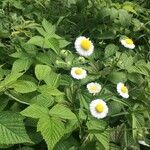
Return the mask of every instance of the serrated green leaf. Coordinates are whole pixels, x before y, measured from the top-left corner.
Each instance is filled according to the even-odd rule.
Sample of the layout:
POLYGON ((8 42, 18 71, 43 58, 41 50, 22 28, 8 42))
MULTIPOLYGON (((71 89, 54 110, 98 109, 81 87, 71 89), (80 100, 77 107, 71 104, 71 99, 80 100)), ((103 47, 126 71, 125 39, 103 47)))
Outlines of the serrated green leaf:
POLYGON ((94 135, 97 139, 104 147, 106 150, 109 150, 109 132, 107 130, 101 133, 95 133, 94 135))
POLYGON ((39 52, 36 57, 37 60, 43 64, 50 65, 50 64, 52 61, 48 55, 47 53, 41 53, 39 52))
POLYGON ((56 26, 51 24, 52 23, 49 23, 45 18, 42 22, 42 25, 45 31, 51 36, 55 33, 56 30, 56 26))
POLYGON ((48 108, 35 104, 33 104, 31 105, 21 112, 22 115, 33 118, 38 118, 36 119, 41 118, 47 116, 48 116, 49 111, 48 108))
POLYGON ((32 98, 30 102, 31 104, 35 104, 40 105, 46 107, 50 107, 54 102, 54 97, 53 97, 49 95, 40 94, 32 98))
POLYGON ((64 95, 64 93, 60 92, 57 88, 53 87, 50 85, 42 85, 44 86, 40 86, 38 89, 39 92, 43 94, 54 96, 57 96, 64 95))
POLYGON ((51 68, 49 66, 45 65, 36 65, 35 70, 35 74, 38 80, 45 80, 45 78, 47 78, 50 74, 51 72, 51 68))
POLYGON ((108 77, 108 78, 112 83, 116 84, 120 82, 126 82, 127 80, 127 78, 126 73, 122 72, 112 72, 108 77))
POLYGON ((48 150, 52 150, 56 144, 61 139, 64 134, 65 129, 64 125, 60 120, 55 118, 51 118, 47 116, 47 117, 40 118, 40 119, 37 126, 37 130, 38 132, 40 131, 43 137, 47 144, 48 148, 48 150))
POLYGON ((88 131, 89 130, 97 130, 101 131, 105 130, 105 129, 107 125, 105 121, 101 120, 98 120, 94 119, 87 122, 88 131))
POLYGON ((1 96, 2 100, 0 100, 0 111, 3 111, 4 109, 7 105, 9 101, 8 97, 7 100, 4 96, 4 98, 2 97, 1 96))
POLYGON ((59 83, 60 79, 60 74, 54 73, 56 72, 51 72, 51 74, 49 76, 45 77, 44 81, 45 81, 47 85, 50 85, 57 88, 59 86, 60 82, 59 83))
POLYGON ((3 80, 0 84, 0 91, 6 90, 7 88, 11 87, 11 86, 17 79, 23 75, 23 73, 10 72, 12 73, 8 74, 4 80, 4 82, 3 80))
POLYGON ((31 92, 36 91, 37 87, 35 83, 30 81, 20 80, 16 81, 13 85, 10 86, 13 88, 14 88, 14 90, 20 93, 27 93, 31 92))
POLYGON ((130 25, 131 21, 131 16, 126 10, 120 9, 119 12, 119 20, 121 25, 125 27, 130 25))
POLYGON ((65 119, 76 119, 76 116, 75 115, 69 108, 62 104, 58 104, 54 106, 49 112, 50 115, 52 116, 59 117, 65 119))
POLYGON ((106 46, 105 51, 105 56, 106 58, 111 56, 115 54, 115 52, 119 50, 119 47, 113 44, 110 44, 106 46))
POLYGON ((17 113, 9 112, 0 112, 0 144, 6 144, 6 145, 10 144, 27 143, 32 143, 32 142, 28 136, 25 129, 23 121, 23 117, 17 113))
POLYGON ((68 139, 63 139, 58 142, 54 148, 54 150, 77 150, 78 144, 76 140, 71 136, 72 137, 66 138, 68 139))
POLYGON ((123 107, 124 106, 120 103, 113 101, 109 103, 109 114, 111 115, 115 114, 120 113, 120 112, 123 107))
POLYGON ((55 38, 51 38, 47 40, 49 41, 48 42, 49 48, 51 48, 57 55, 59 48, 59 43, 57 39, 55 38))
POLYGON ((68 45, 71 43, 69 42, 64 39, 59 39, 59 48, 64 48, 68 45))
POLYGON ((45 48, 49 48, 50 47, 45 44, 46 43, 43 37, 39 36, 35 36, 31 38, 27 43, 27 44, 31 44, 45 48))

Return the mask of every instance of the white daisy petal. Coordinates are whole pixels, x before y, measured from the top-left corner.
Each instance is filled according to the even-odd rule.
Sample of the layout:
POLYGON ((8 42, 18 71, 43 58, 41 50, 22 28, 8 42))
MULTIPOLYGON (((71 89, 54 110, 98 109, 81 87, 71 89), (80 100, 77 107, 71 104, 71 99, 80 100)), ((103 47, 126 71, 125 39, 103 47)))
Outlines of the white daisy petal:
POLYGON ((117 92, 124 98, 129 98, 128 89, 124 84, 125 83, 121 83, 121 82, 117 84, 117 92))
POLYGON ((132 39, 127 38, 123 38, 125 39, 120 40, 121 44, 125 47, 130 49, 134 49, 135 47, 134 43, 133 43, 132 39))
POLYGON ((94 49, 94 47, 93 43, 89 40, 90 39, 83 36, 81 36, 77 38, 75 42, 75 48, 78 54, 82 56, 86 56, 85 57, 89 56, 93 53, 94 49))
POLYGON ((95 95, 95 94, 100 92, 102 87, 100 87, 102 86, 98 83, 90 82, 92 83, 87 84, 87 88, 89 92, 90 93, 95 95))
POLYGON ((87 74, 86 70, 83 69, 79 67, 73 67, 71 70, 71 74, 73 78, 78 79, 82 79, 86 77, 87 75, 87 74))
POLYGON ((139 140, 138 143, 142 145, 150 147, 150 145, 149 145, 143 140, 139 140))
POLYGON ((91 102, 89 108, 90 106, 90 111, 93 117, 98 118, 96 119, 101 119, 106 117, 108 113, 108 107, 105 102, 101 99, 97 99, 95 100, 94 100, 91 102))

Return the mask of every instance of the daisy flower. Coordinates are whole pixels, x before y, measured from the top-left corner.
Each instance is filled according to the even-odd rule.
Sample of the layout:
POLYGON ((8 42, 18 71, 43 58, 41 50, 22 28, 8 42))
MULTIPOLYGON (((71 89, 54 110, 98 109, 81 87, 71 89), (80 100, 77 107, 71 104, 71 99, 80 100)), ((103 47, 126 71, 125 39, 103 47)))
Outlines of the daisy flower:
POLYGON ((86 56, 84 57, 89 56, 93 53, 94 50, 94 46, 93 43, 89 40, 90 39, 83 36, 81 36, 77 38, 75 42, 75 48, 78 54, 82 56, 86 56))
POLYGON ((95 94, 100 92, 102 87, 101 86, 99 83, 90 82, 92 83, 87 84, 87 88, 89 92, 90 93, 94 95, 95 95, 95 94))
POLYGON ((108 112, 108 107, 105 102, 101 99, 95 99, 97 100, 93 100, 90 104, 90 111, 93 117, 98 118, 96 119, 101 119, 107 116, 108 112))
POLYGON ((122 97, 127 98, 129 97, 128 90, 128 88, 123 84, 125 83, 121 83, 121 82, 117 84, 117 91, 122 97))
POLYGON ((87 75, 87 74, 86 70, 83 69, 79 67, 73 67, 71 70, 71 74, 73 78, 78 79, 82 79, 86 77, 87 75))
POLYGON ((133 40, 127 37, 126 38, 122 38, 120 41, 123 46, 130 49, 134 49, 135 47, 133 40))

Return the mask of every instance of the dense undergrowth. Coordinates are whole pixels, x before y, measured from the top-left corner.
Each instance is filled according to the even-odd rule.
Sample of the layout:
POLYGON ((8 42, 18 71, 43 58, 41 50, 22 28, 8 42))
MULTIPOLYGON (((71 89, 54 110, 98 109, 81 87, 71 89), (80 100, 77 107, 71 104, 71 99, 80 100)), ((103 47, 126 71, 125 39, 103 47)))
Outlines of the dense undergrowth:
MULTIPOLYGON (((1 0, 0 3, 0 101, 0 148, 14 150, 47 150, 75 150, 79 149, 84 150, 130 150, 149 149, 150 139, 149 129, 150 125, 150 48, 150 0, 134 0, 130 1, 122 0, 1 0), (90 56, 85 57, 76 51, 75 44, 76 39, 81 36, 88 37, 94 45, 94 51, 90 56), (107 116, 100 119, 95 118, 90 107, 91 102, 97 99, 101 99, 107 104, 108 110, 107 116), (73 67, 78 67, 86 70, 87 76, 79 81, 76 77, 70 73, 73 67), (92 82, 97 83, 100 87, 100 91, 95 94, 90 93, 87 85, 92 82), (128 98, 122 97, 116 90, 118 83, 125 83, 124 92, 128 93, 128 98), (124 47, 121 43, 121 37, 133 39, 128 43, 136 45, 133 49, 124 47)), ((100 113, 105 108, 100 107, 96 109, 100 113)), ((83 47, 88 48, 87 42, 83 47)))

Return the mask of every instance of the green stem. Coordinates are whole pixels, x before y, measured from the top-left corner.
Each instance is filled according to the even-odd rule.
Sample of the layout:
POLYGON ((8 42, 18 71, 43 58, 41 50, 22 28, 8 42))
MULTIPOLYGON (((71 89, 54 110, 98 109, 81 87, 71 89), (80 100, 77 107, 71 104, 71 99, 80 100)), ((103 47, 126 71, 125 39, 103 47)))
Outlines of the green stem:
MULTIPOLYGON (((123 53, 121 52, 118 59, 117 58, 117 62, 116 60, 112 66, 111 70, 109 74, 111 74, 113 71, 115 67, 119 61, 123 53)), ((103 90, 106 84, 109 79, 110 78, 106 78, 106 79, 100 92, 100 94, 103 90)))
POLYGON ((121 116, 124 115, 128 115, 130 113, 126 112, 122 112, 122 113, 111 115, 111 117, 121 116))
POLYGON ((31 105, 29 103, 22 101, 15 97, 7 91, 3 93, 8 96, 18 102, 26 105, 31 105))

